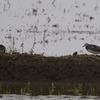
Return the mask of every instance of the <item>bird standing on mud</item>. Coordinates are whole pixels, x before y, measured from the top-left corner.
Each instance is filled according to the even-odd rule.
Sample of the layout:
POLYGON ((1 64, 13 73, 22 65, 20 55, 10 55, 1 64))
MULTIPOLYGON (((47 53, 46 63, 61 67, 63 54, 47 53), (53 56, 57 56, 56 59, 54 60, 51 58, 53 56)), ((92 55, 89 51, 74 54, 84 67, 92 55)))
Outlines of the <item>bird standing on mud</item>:
POLYGON ((6 49, 4 45, 0 45, 0 53, 5 53, 6 49))
POLYGON ((85 43, 83 47, 85 47, 87 51, 92 53, 95 54, 100 54, 100 47, 96 45, 85 43))

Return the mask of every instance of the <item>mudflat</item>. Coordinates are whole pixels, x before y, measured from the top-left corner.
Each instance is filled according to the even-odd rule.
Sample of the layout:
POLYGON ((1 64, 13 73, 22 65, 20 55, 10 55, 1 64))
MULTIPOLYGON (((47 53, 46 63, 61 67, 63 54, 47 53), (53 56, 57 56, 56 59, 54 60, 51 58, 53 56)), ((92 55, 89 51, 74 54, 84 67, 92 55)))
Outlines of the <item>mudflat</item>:
POLYGON ((7 54, 0 54, 0 81, 3 82, 29 82, 27 81, 39 83, 48 82, 58 82, 62 84, 69 83, 100 83, 100 57, 98 56, 84 54, 80 55, 72 55, 57 57, 46 57, 41 55, 35 54, 25 54, 27 53, 19 54, 15 53, 13 54, 9 54, 5 53, 7 54))
MULTIPOLYGON (((40 94, 40 91, 42 87, 44 90, 43 94, 48 94, 47 90, 51 87, 52 83, 53 82, 57 90, 61 88, 62 91, 62 87, 65 89, 69 89, 74 88, 75 85, 73 84, 77 84, 77 86, 80 84, 84 85, 84 88, 82 89, 86 90, 92 86, 94 86, 97 88, 99 88, 99 85, 96 85, 100 83, 100 58, 99 56, 83 54, 81 55, 72 55, 57 57, 46 57, 41 55, 35 54, 25 54, 27 53, 20 54, 16 53, 10 54, 4 53, 6 54, 0 54, 0 82, 3 83, 3 89, 5 89, 5 91, 8 87, 7 86, 9 85, 9 88, 12 89, 13 92, 11 93, 16 93, 17 90, 20 91, 19 87, 20 88, 26 86, 29 81, 31 84, 31 91, 33 87, 33 90, 38 94, 40 94)), ((64 94, 65 94, 69 93, 65 91, 64 94)), ((100 93, 99 89, 98 89, 99 92, 97 93, 100 93)), ((57 91, 58 93, 58 90, 57 91)))

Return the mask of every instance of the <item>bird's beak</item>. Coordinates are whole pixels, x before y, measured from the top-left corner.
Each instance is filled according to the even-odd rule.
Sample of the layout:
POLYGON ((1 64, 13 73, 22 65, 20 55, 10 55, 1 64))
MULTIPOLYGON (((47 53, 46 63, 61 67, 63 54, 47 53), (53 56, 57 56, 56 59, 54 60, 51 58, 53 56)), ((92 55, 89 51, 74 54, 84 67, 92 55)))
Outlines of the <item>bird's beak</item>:
POLYGON ((84 44, 83 47, 85 47, 84 44))

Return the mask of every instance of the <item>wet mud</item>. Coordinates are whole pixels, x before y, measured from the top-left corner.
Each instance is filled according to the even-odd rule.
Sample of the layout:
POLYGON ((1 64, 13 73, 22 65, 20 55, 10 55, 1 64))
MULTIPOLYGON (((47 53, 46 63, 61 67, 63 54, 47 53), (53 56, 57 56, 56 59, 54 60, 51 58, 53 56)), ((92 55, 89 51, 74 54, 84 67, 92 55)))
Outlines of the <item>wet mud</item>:
MULTIPOLYGON (((23 84, 29 82, 31 83, 31 87, 34 87, 34 92, 38 91, 37 94, 39 94, 42 87, 43 89, 44 87, 44 92, 41 93, 46 94, 48 94, 49 91, 47 90, 46 92, 46 87, 47 89, 52 86, 51 85, 52 82, 55 83, 56 87, 56 89, 62 89, 66 87, 66 89, 70 88, 71 89, 74 85, 72 84, 80 84, 84 85, 84 89, 90 88, 93 84, 99 84, 100 82, 100 57, 98 56, 83 54, 85 55, 72 55, 57 57, 46 57, 41 55, 33 54, 35 55, 30 55, 25 53, 23 54, 14 53, 12 54, 0 54, 0 82, 4 84, 3 86, 3 90, 5 88, 7 89, 8 84, 11 89, 12 87, 12 89, 14 93, 14 88, 22 87, 25 85, 23 84)), ((98 85, 94 85, 94 86, 99 88, 99 86, 98 85)), ((65 91, 64 94, 69 93, 65 91)), ((57 91, 58 93, 58 90, 57 91)))

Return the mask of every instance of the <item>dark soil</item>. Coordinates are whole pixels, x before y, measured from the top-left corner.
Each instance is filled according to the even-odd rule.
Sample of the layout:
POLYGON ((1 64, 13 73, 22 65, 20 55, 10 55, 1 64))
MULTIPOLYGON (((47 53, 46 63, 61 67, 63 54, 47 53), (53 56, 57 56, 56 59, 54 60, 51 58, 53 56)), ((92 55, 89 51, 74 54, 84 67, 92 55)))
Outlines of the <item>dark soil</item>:
POLYGON ((89 55, 73 55, 57 57, 46 57, 39 55, 31 55, 27 54, 23 53, 25 54, 0 54, 0 81, 3 82, 29 82, 27 81, 40 83, 45 82, 59 82, 63 84, 64 83, 100 83, 100 58, 99 56, 89 55))
POLYGON ((0 81, 5 82, 29 82, 27 81, 34 82, 56 82, 79 83, 100 83, 100 58, 99 56, 87 55, 68 56, 56 57, 46 57, 38 55, 19 54, 1 54, 0 57, 0 81))

